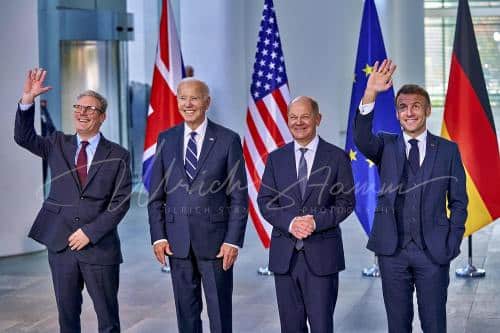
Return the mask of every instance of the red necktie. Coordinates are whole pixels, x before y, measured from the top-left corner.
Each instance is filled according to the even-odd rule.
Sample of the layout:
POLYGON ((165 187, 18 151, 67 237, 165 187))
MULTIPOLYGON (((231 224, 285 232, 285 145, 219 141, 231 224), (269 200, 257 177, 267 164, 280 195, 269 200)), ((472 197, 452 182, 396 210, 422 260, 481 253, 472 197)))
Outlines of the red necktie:
POLYGON ((86 148, 90 142, 86 141, 81 141, 81 146, 77 159, 76 167, 79 180, 82 187, 85 185, 87 177, 87 157, 86 148))

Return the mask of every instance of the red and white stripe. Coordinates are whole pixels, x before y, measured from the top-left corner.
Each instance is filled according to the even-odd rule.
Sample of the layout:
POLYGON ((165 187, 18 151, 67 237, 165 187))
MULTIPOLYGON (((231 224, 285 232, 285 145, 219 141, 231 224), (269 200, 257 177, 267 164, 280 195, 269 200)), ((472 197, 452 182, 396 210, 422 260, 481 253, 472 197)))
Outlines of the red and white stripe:
POLYGON ((257 203, 257 197, 266 163, 268 154, 272 151, 291 141, 292 138, 287 126, 287 106, 290 101, 290 97, 288 85, 284 84, 262 99, 255 101, 251 95, 249 97, 249 104, 247 109, 246 126, 243 147, 243 151, 246 164, 246 168, 248 180, 249 204, 249 215, 265 248, 268 248, 270 244, 270 234, 273 227, 261 216, 257 203))

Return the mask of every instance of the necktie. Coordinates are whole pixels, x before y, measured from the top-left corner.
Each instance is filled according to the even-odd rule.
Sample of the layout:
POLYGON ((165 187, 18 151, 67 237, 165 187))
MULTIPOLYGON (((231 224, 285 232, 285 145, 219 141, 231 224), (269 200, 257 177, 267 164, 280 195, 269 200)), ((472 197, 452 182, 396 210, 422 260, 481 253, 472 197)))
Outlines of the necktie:
POLYGON ((307 163, 305 159, 305 154, 308 149, 306 148, 299 148, 301 155, 299 162, 298 175, 299 186, 300 188, 302 198, 304 198, 305 193, 307 184, 307 163))
MULTIPOLYGON (((302 200, 304 198, 307 184, 307 163, 305 159, 305 154, 308 149, 306 148, 299 148, 301 155, 299 162, 298 175, 299 186, 300 188, 302 200)), ((303 240, 299 239, 297 239, 295 245, 296 250, 300 250, 303 248, 304 244, 303 240)))
POLYGON ((81 147, 79 153, 77 157, 76 169, 79 180, 82 187, 85 185, 87 178, 87 162, 88 160, 87 155, 86 148, 89 144, 89 142, 87 141, 81 141, 81 147))
POLYGON ((408 157, 409 163, 413 171, 413 172, 417 172, 420 166, 419 154, 418 141, 417 139, 410 139, 409 142, 411 146, 408 157))
POLYGON ((187 145, 185 157, 185 165, 184 163, 186 174, 191 182, 193 180, 197 166, 197 147, 195 139, 197 133, 193 131, 193 132, 190 133, 190 137, 187 145))

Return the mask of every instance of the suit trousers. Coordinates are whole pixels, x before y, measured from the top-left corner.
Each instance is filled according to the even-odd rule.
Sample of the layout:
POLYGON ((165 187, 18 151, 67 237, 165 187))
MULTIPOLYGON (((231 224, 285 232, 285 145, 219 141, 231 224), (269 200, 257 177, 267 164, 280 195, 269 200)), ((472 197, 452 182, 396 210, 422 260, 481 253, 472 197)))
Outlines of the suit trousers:
POLYGON ((318 276, 311 271, 307 263, 303 250, 298 251, 294 250, 290 265, 290 271, 286 274, 275 274, 275 282, 279 314, 282 333, 308 333, 307 322, 308 321, 312 333, 333 333, 333 315, 336 303, 338 291, 338 273, 324 276, 318 276))
POLYGON ((201 314, 203 306, 201 292, 202 283, 205 297, 210 325, 211 333, 228 333, 232 332, 232 303, 233 281, 233 267, 226 271, 223 270, 222 262, 222 258, 211 260, 203 260, 196 258, 191 248, 189 256, 183 259, 179 258, 169 257, 174 294, 179 333, 201 333, 202 329, 201 314))
POLYGON ((71 249, 67 248, 60 252, 55 252, 49 251, 48 256, 49 263, 51 270, 59 317, 60 333, 77 333, 81 331, 80 322, 80 318, 82 302, 82 291, 85 286, 93 302, 98 321, 98 331, 101 333, 111 333, 120 332, 119 310, 117 297, 119 282, 119 265, 101 265, 87 264, 82 262, 77 259, 75 254, 71 249))
POLYGON ((449 283, 449 265, 440 265, 432 261, 426 250, 420 249, 412 240, 403 248, 399 248, 393 256, 379 256, 379 263, 382 281, 383 294, 388 323, 388 332, 393 333, 401 333, 412 332, 413 310, 413 293, 416 288, 418 311, 422 329, 424 333, 446 333, 446 312, 447 290, 449 283))

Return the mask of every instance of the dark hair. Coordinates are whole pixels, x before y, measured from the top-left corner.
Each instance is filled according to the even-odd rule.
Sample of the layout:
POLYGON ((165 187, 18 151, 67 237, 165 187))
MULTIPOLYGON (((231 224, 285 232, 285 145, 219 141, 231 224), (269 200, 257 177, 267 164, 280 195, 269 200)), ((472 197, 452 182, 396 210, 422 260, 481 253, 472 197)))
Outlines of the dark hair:
POLYGON ((425 99, 428 106, 431 106, 430 98, 428 92, 422 87, 418 85, 414 84, 404 84, 398 91, 395 98, 396 107, 398 98, 401 94, 415 94, 421 96, 425 99))

